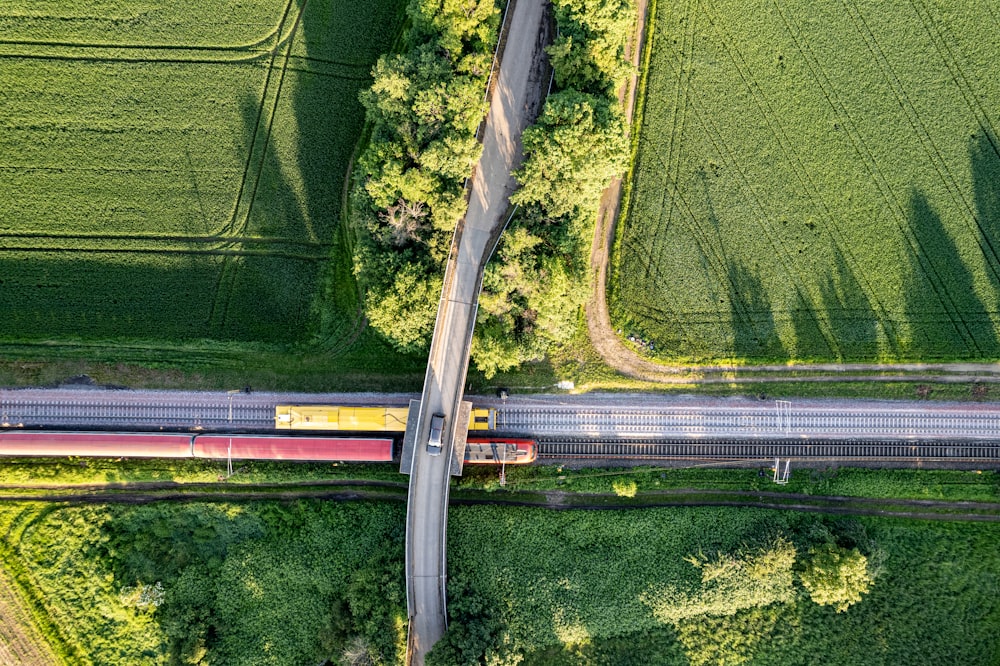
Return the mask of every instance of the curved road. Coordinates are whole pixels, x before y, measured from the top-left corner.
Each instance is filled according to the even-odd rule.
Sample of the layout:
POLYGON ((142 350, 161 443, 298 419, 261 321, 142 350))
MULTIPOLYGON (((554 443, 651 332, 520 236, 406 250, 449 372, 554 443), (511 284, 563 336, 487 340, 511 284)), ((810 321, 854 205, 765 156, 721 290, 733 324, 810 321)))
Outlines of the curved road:
POLYGON ((484 267, 503 228, 509 197, 516 185, 512 174, 521 161, 521 132, 536 114, 543 83, 536 66, 542 38, 543 0, 516 0, 510 15, 500 67, 492 92, 483 138, 483 153, 473 176, 467 213, 456 229, 441 296, 415 432, 408 503, 406 537, 406 576, 409 619, 408 663, 418 666, 446 629, 446 567, 445 550, 449 477, 451 473, 455 427, 462 399, 484 267), (431 456, 425 451, 431 417, 435 413, 445 414, 446 423, 441 456, 431 456))

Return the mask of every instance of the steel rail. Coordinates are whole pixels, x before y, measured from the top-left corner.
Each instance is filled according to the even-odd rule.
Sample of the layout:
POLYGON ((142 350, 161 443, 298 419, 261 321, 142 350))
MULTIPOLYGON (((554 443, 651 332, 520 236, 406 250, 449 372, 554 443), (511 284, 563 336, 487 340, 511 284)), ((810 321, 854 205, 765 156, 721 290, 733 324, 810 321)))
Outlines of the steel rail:
POLYGON ((972 444, 961 442, 890 442, 875 440, 861 441, 824 441, 778 440, 763 442, 752 442, 735 440, 706 442, 690 440, 650 440, 646 441, 624 440, 583 441, 576 439, 563 439, 541 438, 539 442, 539 459, 661 460, 763 460, 772 461, 776 458, 810 460, 924 461, 981 462, 1000 462, 1000 446, 982 443, 972 444))

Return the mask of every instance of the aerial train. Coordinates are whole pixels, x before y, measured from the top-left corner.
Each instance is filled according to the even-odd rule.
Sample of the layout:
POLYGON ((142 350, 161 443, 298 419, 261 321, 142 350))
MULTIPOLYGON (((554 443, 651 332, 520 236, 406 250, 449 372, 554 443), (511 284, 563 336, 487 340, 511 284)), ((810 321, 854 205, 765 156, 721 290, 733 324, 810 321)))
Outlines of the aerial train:
MULTIPOLYGON (((370 407, 325 405, 277 405, 275 411, 275 426, 277 430, 341 432, 384 432, 401 433, 405 431, 409 411, 408 407, 381 406, 370 407)), ((529 439, 472 436, 468 437, 464 461, 471 464, 525 464, 535 461, 537 457, 537 443, 529 439)), ((497 425, 497 410, 490 408, 472 408, 468 428, 471 433, 496 430, 497 425)))
MULTIPOLYGON (((237 460, 389 462, 396 459, 398 434, 404 432, 408 409, 393 407, 346 407, 306 405, 302 406, 277 406, 275 424, 277 430, 312 431, 283 434, 251 434, 83 431, 0 429, 0 457, 80 457, 189 458, 237 460)), ((464 460, 471 464, 527 464, 537 459, 537 444, 532 440, 488 436, 468 437, 464 460)), ((496 424, 496 411, 492 409, 474 409, 470 417, 469 431, 493 430, 496 424)))

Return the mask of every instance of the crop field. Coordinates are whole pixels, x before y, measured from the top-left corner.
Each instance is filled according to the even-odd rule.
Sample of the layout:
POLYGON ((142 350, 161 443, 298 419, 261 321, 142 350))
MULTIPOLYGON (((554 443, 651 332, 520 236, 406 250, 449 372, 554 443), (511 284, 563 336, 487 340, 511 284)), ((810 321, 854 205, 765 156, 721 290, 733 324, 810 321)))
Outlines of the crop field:
POLYGON ((344 178, 364 120, 357 92, 370 82, 370 69, 378 55, 390 49, 401 24, 403 0, 356 3, 343 0, 213 0, 125 3, 102 0, 7 0, 0 9, 0 306, 4 313, 0 341, 69 340, 236 341, 280 345, 336 336, 354 318, 357 306, 353 284, 335 284, 351 271, 339 225, 344 178))
POLYGON ((989 1, 753 0, 692 0, 657 3, 630 199, 619 229, 610 302, 614 326, 652 343, 655 356, 673 361, 900 360, 997 359, 1000 355, 1000 97, 1000 9, 989 1))

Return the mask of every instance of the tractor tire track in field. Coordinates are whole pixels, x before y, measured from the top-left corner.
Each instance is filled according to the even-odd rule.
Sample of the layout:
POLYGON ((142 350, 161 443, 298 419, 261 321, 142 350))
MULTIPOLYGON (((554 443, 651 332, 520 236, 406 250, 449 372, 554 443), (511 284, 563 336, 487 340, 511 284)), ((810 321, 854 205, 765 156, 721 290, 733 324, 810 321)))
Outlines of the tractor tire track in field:
MULTIPOLYGON (((709 113, 702 113, 696 104, 691 104, 695 114, 716 152, 732 171, 739 176, 741 190, 750 206, 757 214, 755 219, 785 274, 793 285, 798 298, 805 303, 810 301, 803 296, 801 286, 791 270, 791 260, 772 232, 773 225, 763 201, 757 193, 749 177, 740 166, 738 158, 725 143, 722 133, 712 120, 709 113)), ((823 337, 831 354, 839 356, 837 346, 821 325, 814 311, 810 311, 810 316, 823 337)), ((720 37, 725 38, 705 9, 705 14, 713 28, 719 33, 720 37)), ((730 52, 730 56, 740 76, 745 80, 745 76, 730 52)))
MULTIPOLYGON (((735 46, 731 49, 727 47, 734 65, 749 89, 763 118, 804 191, 811 193, 810 199, 820 216, 831 222, 834 218, 834 213, 812 176, 780 120, 781 116, 774 108, 741 52, 735 46)), ((825 224, 821 226, 832 240, 832 244, 846 257, 848 265, 855 275, 859 275, 865 298, 870 302, 874 302, 881 319, 889 324, 885 333, 890 344, 897 345, 897 337, 888 311, 874 286, 869 281, 867 273, 857 260, 849 244, 835 224, 825 224)), ((834 351, 841 356, 833 320, 828 317, 826 323, 829 330, 825 335, 837 347, 834 351)), ((726 44, 735 43, 716 20, 713 24, 726 44)), ((800 294, 799 303, 811 306, 811 302, 800 294)), ((820 327, 820 319, 813 317, 814 322, 820 327)), ((776 11, 781 15, 781 8, 775 3, 776 11)))
MULTIPOLYGON (((182 248, 90 248, 85 251, 96 254, 141 255, 177 255, 231 257, 237 258, 243 257, 274 258, 313 262, 324 261, 328 259, 329 255, 325 253, 315 254, 296 253, 270 249, 264 250, 255 250, 242 248, 240 243, 232 245, 236 249, 223 247, 203 250, 182 248)), ((77 246, 71 247, 55 247, 38 246, 34 247, 1 248, 0 252, 23 253, 81 253, 81 248, 77 246)))
MULTIPOLYGON (((934 20, 925 3, 920 0, 909 0, 942 60, 947 67, 967 106, 971 110, 982 133, 990 145, 994 154, 1000 158, 1000 151, 995 130, 972 85, 942 31, 947 30, 947 26, 934 20), (921 6, 926 16, 920 13, 921 6)), ((994 285, 1000 284, 1000 277, 997 273, 997 268, 1000 264, 1000 258, 989 234, 984 227, 981 215, 972 210, 971 215, 978 234, 979 245, 992 272, 994 285)), ((957 40, 952 37, 951 42, 957 44, 957 40)))
MULTIPOLYGON (((819 383, 857 382, 946 384, 980 382, 989 384, 1000 383, 1000 363, 812 363, 739 365, 685 365, 659 363, 643 357, 623 342, 611 325, 607 297, 607 285, 610 253, 619 221, 622 189, 621 179, 615 179, 602 198, 592 251, 591 264, 595 277, 593 295, 585 308, 589 336, 596 351, 609 366, 627 376, 644 381, 677 385, 730 384, 762 385, 789 381, 819 383), (756 376, 743 376, 739 373, 763 373, 756 376)), ((811 52, 788 22, 787 18, 781 16, 831 108, 846 127, 848 137, 895 219, 902 235, 912 247, 912 239, 907 236, 905 218, 860 134, 855 122, 846 108, 832 93, 833 87, 814 61, 811 52)), ((636 36, 630 42, 632 62, 637 71, 642 56, 647 55, 655 39, 655 32, 647 27, 647 3, 640 0, 636 36)), ((627 120, 631 123, 638 97, 637 75, 633 74, 627 93, 623 91, 621 98, 626 109, 627 120)), ((627 205, 634 206, 634 196, 627 205)))
POLYGON ((949 302, 941 292, 940 277, 936 280, 929 279, 931 275, 937 276, 935 268, 931 265, 923 248, 911 229, 905 210, 896 197, 892 187, 883 174, 874 155, 865 142, 859 126, 849 112, 844 102, 835 95, 835 87, 827 76, 819 60, 808 45, 808 41, 801 35, 801 29, 788 18, 775 2, 776 9, 817 84, 834 113, 840 118, 845 130, 865 168, 893 215, 897 229, 905 240, 921 268, 928 277, 928 281, 936 298, 947 315, 955 332, 960 336, 968 349, 971 335, 967 328, 963 331, 948 306, 949 302))
MULTIPOLYGON (((279 34, 281 23, 279 22, 270 32, 257 39, 256 41, 240 45, 208 45, 202 46, 175 44, 156 44, 100 43, 46 40, 0 39, 0 45, 61 46, 93 48, 123 49, 190 50, 196 49, 203 50, 223 50, 228 51, 247 50, 262 46, 279 34)), ((284 11, 286 14, 296 0, 287 0, 284 11)))
POLYGON ((5 571, 0 570, 0 663, 21 666, 49 666, 60 662, 50 644, 38 629, 29 605, 25 601, 17 585, 5 571))
POLYGON ((270 55, 289 35, 283 35, 284 19, 296 0, 287 0, 279 23, 266 34, 248 44, 228 45, 152 44, 42 40, 0 39, 0 58, 14 58, 60 60, 77 60, 107 62, 143 63, 147 62, 170 63, 214 64, 251 61, 270 55), (143 51, 156 52, 221 53, 244 54, 238 58, 222 58, 205 56, 190 58, 163 55, 142 57, 115 55, 121 51, 143 51), (53 50, 66 49, 76 50, 84 54, 90 51, 107 51, 111 54, 70 55, 57 53, 41 53, 27 49, 21 52, 3 50, 3 46, 14 47, 41 47, 53 50), (276 43, 267 47, 272 40, 276 43))
MULTIPOLYGON (((305 10, 308 0, 301 4, 291 27, 288 40, 275 47, 271 54, 263 89, 250 139, 247 159, 231 218, 226 227, 226 232, 230 237, 245 233, 249 223, 256 194, 266 163, 271 133, 292 48, 295 34, 305 10), (282 65, 270 106, 270 114, 260 140, 264 119, 276 63, 282 50, 282 65), (248 190, 248 181, 251 177, 253 181, 249 188, 248 198, 244 206, 244 195, 248 190), (240 212, 245 206, 245 212, 240 212)), ((236 290, 238 267, 237 263, 223 258, 213 300, 209 311, 207 324, 209 328, 224 332, 231 303, 236 290)), ((290 14, 292 3, 287 5, 278 28, 280 34, 290 14)))
MULTIPOLYGON (((983 241, 986 235, 978 219, 974 205, 962 192, 958 182, 933 139, 920 113, 915 106, 864 16, 854 0, 841 0, 846 9, 850 3, 857 15, 848 11, 869 47, 883 73, 883 76, 892 89, 905 113, 911 126, 955 204, 965 209, 977 233, 978 244, 984 255, 995 282, 1000 280, 997 267, 997 257, 991 246, 983 241)), ((955 77, 948 59, 940 49, 931 34, 931 40, 942 60, 948 67, 954 81, 960 92, 965 93, 955 77)), ((926 24, 915 5, 911 2, 917 16, 926 29, 926 24)), ((982 351, 972 337, 978 354, 982 351)), ((974 116, 976 110, 970 106, 974 116)), ((986 132, 986 127, 980 127, 986 132)))
MULTIPOLYGON (((659 210, 667 212, 667 218, 661 233, 653 235, 650 257, 659 256, 658 251, 659 244, 664 242, 673 219, 674 209, 674 197, 678 189, 677 180, 680 171, 683 135, 688 106, 688 98, 692 84, 695 38, 695 27, 694 14, 691 10, 691 5, 695 0, 691 0, 685 5, 687 19, 681 43, 677 79, 674 98, 675 102, 672 117, 672 129, 666 163, 661 162, 667 181, 662 193, 659 210)), ((647 283, 652 267, 652 262, 648 262, 646 276, 647 283)))
MULTIPOLYGON (((909 0, 942 59, 952 76, 967 105, 973 113, 980 128, 992 147, 994 153, 1000 158, 1000 147, 998 143, 996 131, 989 119, 989 115, 976 94, 976 87, 971 84, 968 76, 959 63, 959 59, 949 45, 949 40, 944 34, 945 30, 951 33, 947 25, 939 21, 935 21, 925 2, 921 0, 909 0), (924 14, 919 13, 922 7, 924 14)), ((950 42, 958 45, 958 40, 952 36, 950 42)))
MULTIPOLYGON (((12 233, 0 233, 0 240, 16 241, 21 240, 84 241, 100 242, 105 241, 120 244, 124 241, 140 241, 146 243, 218 243, 221 237, 217 235, 197 236, 145 234, 100 234, 70 233, 14 232, 12 233)), ((334 246, 332 241, 311 241, 273 237, 251 236, 240 236, 232 238, 241 244, 248 243, 272 244, 290 246, 300 246, 305 248, 328 249, 334 246)), ((18 248, 5 243, 3 250, 31 248, 18 248)), ((81 251, 91 251, 91 248, 81 247, 81 251)))

